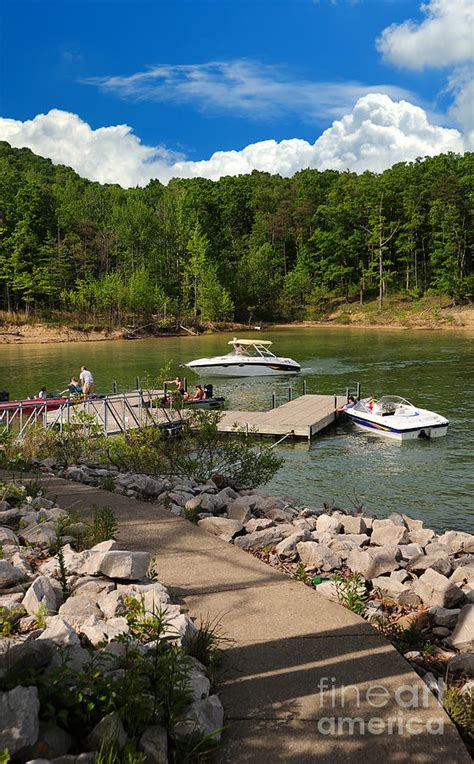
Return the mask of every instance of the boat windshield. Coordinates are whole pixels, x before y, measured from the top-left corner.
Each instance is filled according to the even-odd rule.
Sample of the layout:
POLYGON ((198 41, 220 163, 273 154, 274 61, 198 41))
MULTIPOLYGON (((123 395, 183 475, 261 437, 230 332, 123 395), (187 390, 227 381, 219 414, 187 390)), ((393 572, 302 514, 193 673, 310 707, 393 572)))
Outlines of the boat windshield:
POLYGON ((259 356, 269 358, 274 358, 275 356, 269 347, 273 343, 261 341, 261 342, 242 341, 243 342, 235 341, 229 344, 233 344, 233 349, 229 355, 249 356, 252 357, 259 356))
POLYGON ((406 407, 413 408, 413 405, 407 400, 399 396, 387 396, 389 395, 378 398, 369 398, 359 401, 354 408, 354 411, 384 415, 396 414, 406 407))

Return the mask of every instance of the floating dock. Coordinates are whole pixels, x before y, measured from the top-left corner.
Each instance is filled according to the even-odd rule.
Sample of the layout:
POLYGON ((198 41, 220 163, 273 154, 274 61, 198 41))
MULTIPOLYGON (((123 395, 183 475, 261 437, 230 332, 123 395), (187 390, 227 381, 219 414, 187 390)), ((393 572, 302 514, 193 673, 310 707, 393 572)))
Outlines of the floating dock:
POLYGON ((277 407, 264 412, 254 411, 224 411, 219 426, 220 432, 232 432, 239 428, 263 436, 280 436, 289 435, 310 440, 335 421, 335 410, 346 402, 346 396, 323 395, 314 395, 306 394, 277 407))

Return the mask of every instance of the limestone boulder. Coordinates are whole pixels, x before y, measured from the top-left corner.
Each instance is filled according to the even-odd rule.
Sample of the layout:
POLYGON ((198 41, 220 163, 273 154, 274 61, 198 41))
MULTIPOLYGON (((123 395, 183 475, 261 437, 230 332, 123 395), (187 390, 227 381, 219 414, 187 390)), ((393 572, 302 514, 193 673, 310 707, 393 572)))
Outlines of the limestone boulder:
POLYGON ((42 549, 48 549, 56 542, 56 530, 53 526, 46 523, 41 523, 27 528, 21 531, 19 535, 22 542, 42 549))
POLYGON ((365 579, 372 579, 395 570, 399 567, 399 548, 396 546, 386 546, 384 547, 372 547, 364 551, 357 549, 352 551, 347 559, 347 565, 353 572, 359 572, 365 579))
POLYGON ((380 576, 372 579, 372 584, 373 588, 380 591, 383 596, 392 599, 396 602, 400 602, 400 597, 410 590, 410 586, 400 582, 389 576, 380 576))
POLYGON ((242 549, 259 549, 270 545, 273 546, 279 543, 283 538, 281 531, 277 525, 242 536, 235 537, 234 545, 242 549))
POLYGON ((116 743, 119 748, 124 747, 129 740, 119 716, 117 712, 112 712, 103 718, 94 728, 88 737, 86 741, 88 748, 94 750, 98 749, 103 741, 106 742, 112 740, 116 743))
POLYGON ((76 632, 66 619, 58 615, 48 619, 47 624, 47 628, 39 635, 38 640, 50 640, 55 643, 62 646, 67 647, 75 646, 80 647, 80 641, 76 632))
POLYGON ((413 588, 414 592, 419 596, 424 604, 430 607, 439 606, 437 607, 451 608, 455 607, 464 601, 464 595, 460 588, 454 584, 445 576, 433 570, 429 569, 424 572, 420 578, 414 581, 413 588))
POLYGON ((459 531, 449 531, 439 537, 439 543, 444 544, 449 547, 452 552, 456 554, 465 553, 474 553, 474 535, 459 531))
POLYGON ((424 547, 435 537, 435 532, 430 529, 419 528, 414 530, 409 530, 409 537, 410 541, 424 547))
POLYGON ((76 629, 81 627, 84 622, 91 616, 95 616, 100 617, 101 613, 97 604, 87 595, 79 595, 68 598, 59 608, 58 615, 65 620, 76 629))
POLYGON ((16 534, 9 527, 5 526, 0 526, 0 547, 10 546, 19 547, 19 540, 16 534))
POLYGON ((253 518, 245 523, 245 529, 247 533, 253 533, 257 531, 261 531, 276 525, 274 521, 266 518, 253 518))
POLYGON ((474 604, 469 604, 462 607, 454 630, 450 638, 447 639, 448 644, 462 652, 470 652, 474 651, 474 604))
POLYGON ((240 522, 236 520, 218 517, 211 517, 200 520, 197 525, 207 532, 217 536, 226 535, 233 537, 243 530, 243 526, 240 522))
POLYGON ((38 738, 39 730, 39 711, 40 705, 37 688, 18 686, 8 692, 0 692, 0 750, 7 749, 11 757, 15 757, 28 747, 35 744, 38 738))
POLYGON ((474 676, 474 652, 466 652, 453 656, 448 663, 448 672, 459 673, 465 674, 470 676, 474 676))
POLYGON ((144 579, 151 560, 151 555, 147 552, 138 552, 113 550, 106 552, 92 552, 86 560, 81 571, 90 575, 101 574, 109 578, 116 580, 127 580, 134 581, 144 579))
POLYGON ((317 524, 316 529, 318 534, 325 533, 332 533, 330 534, 339 533, 343 527, 340 516, 335 515, 322 514, 317 519, 317 524))
POLYGON ((342 518, 342 526, 344 534, 355 534, 357 535, 366 533, 368 528, 366 524, 365 519, 360 515, 353 516, 347 515, 342 518))
POLYGON ((281 560, 288 560, 288 561, 296 559, 298 554, 297 549, 297 543, 308 540, 311 538, 308 530, 303 529, 285 538, 280 543, 276 545, 275 550, 281 560))
POLYGON ((429 569, 433 570, 445 576, 449 576, 452 570, 452 566, 449 557, 442 551, 431 551, 430 553, 424 554, 423 553, 411 558, 409 561, 409 566, 410 570, 416 573, 422 573, 429 569))
POLYGON ((389 519, 379 520, 375 519, 372 526, 371 544, 379 546, 394 545, 407 544, 411 541, 403 520, 400 524, 396 524, 389 519))
POLYGON ((429 610, 430 621, 437 626, 444 627, 451 629, 455 627, 458 617, 461 612, 459 608, 451 608, 451 609, 440 607, 434 607, 429 610))
POLYGON ((175 724, 171 734, 178 739, 194 734, 218 741, 220 740, 223 724, 224 710, 220 701, 216 694, 204 699, 196 701, 188 708, 184 712, 175 724))
POLYGON ((16 567, 6 560, 0 559, 0 589, 7 589, 25 580, 25 574, 23 571, 16 567))
POLYGON ((61 600, 61 591, 60 586, 52 586, 52 580, 46 576, 40 576, 33 581, 22 602, 23 606, 29 615, 35 616, 41 608, 45 608, 48 615, 56 614, 61 600))
POLYGON ((460 583, 469 581, 474 579, 474 564, 469 564, 471 565, 460 566, 456 568, 453 572, 450 577, 450 581, 454 583, 460 583))
POLYGON ((328 545, 311 541, 304 541, 297 544, 297 552, 304 566, 324 571, 331 571, 340 568, 342 564, 342 560, 341 556, 332 551, 328 545))
POLYGON ((168 764, 168 737, 166 729, 159 725, 154 725, 146 729, 140 738, 139 745, 140 750, 144 752, 146 756, 146 760, 147 764, 168 764))

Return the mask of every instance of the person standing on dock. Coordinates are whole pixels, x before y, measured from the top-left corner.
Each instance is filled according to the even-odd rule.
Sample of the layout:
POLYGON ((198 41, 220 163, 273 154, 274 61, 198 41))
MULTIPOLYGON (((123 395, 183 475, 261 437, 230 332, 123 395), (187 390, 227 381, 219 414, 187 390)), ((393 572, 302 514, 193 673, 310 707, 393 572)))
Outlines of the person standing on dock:
POLYGON ((90 395, 94 392, 94 379, 92 373, 84 366, 81 367, 80 379, 82 386, 82 391, 84 398, 88 397, 90 395))

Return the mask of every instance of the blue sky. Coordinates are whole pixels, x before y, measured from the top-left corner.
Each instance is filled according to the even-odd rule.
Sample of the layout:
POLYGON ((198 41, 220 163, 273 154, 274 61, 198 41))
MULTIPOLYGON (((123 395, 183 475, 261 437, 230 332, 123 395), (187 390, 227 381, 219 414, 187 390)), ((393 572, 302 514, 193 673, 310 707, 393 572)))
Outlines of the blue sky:
POLYGON ((87 177, 129 185, 144 184, 153 176, 166 182, 173 174, 214 176, 274 167, 276 172, 290 174, 303 166, 380 170, 401 159, 469 147, 472 113, 472 3, 467 0, 429 0, 425 5, 413 0, 116 0, 1 0, 0 137, 72 166, 87 177))

